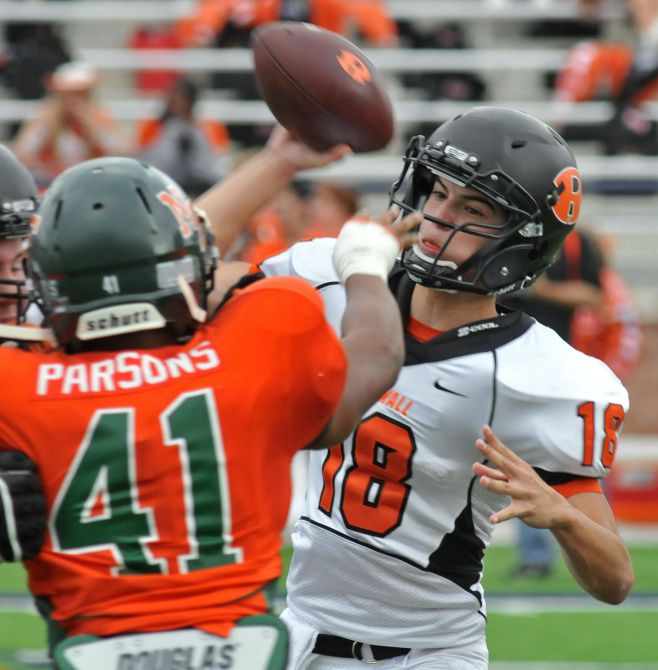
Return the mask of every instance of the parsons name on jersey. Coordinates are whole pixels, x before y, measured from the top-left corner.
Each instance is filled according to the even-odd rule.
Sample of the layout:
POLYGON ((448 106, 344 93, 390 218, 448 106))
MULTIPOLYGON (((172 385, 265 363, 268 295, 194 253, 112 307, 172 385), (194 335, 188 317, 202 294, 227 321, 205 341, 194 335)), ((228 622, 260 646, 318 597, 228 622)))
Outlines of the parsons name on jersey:
POLYGON ((130 351, 121 352, 102 360, 85 363, 43 363, 39 365, 36 381, 36 396, 62 396, 75 394, 102 393, 132 389, 145 385, 159 384, 185 375, 213 369, 219 366, 220 362, 217 353, 208 341, 203 341, 190 350, 162 359, 144 352, 130 351))

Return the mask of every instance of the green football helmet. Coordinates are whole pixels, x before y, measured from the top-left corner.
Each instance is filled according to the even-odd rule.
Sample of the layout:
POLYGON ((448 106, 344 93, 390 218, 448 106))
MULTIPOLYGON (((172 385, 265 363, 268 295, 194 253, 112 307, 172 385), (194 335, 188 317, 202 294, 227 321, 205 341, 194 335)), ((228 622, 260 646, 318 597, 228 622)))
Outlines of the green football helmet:
POLYGON ((113 157, 86 161, 65 171, 50 186, 35 221, 28 270, 36 300, 59 344, 70 350, 78 349, 91 340, 164 327, 172 328, 177 338, 183 340, 193 332, 197 322, 205 319, 206 298, 212 289, 218 253, 207 221, 173 180, 154 167, 131 158, 113 157))

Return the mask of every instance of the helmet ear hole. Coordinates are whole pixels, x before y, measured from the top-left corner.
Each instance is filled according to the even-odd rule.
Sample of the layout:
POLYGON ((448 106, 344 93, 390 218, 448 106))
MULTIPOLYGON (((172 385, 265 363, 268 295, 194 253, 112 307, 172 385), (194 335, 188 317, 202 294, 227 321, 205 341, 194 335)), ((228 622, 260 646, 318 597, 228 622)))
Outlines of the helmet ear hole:
POLYGON ((136 190, 138 195, 149 215, 153 214, 152 213, 152 210, 147 198, 146 197, 142 189, 138 187, 136 190))
MULTIPOLYGON (((63 206, 63 202, 61 199, 57 202, 55 212, 53 218, 53 228, 56 230, 58 227, 61 220, 61 214, 63 206)), ((56 241, 54 245, 58 246, 56 241)))

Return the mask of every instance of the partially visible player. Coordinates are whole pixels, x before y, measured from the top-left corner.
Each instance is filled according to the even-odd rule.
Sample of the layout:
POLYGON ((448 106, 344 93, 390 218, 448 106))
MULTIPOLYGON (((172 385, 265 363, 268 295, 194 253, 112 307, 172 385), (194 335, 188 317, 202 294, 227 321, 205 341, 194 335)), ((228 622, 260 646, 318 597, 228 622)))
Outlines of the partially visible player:
MULTIPOLYGON (((575 580, 593 597, 612 604, 623 602, 633 583, 633 568, 598 480, 609 473, 628 401, 627 391, 605 365, 572 349, 554 332, 521 313, 498 313, 496 297, 532 283, 548 266, 577 219, 582 195, 581 179, 572 151, 555 131, 530 115, 503 107, 476 107, 443 123, 429 138, 412 138, 400 176, 392 188, 392 200, 406 211, 423 210, 418 240, 389 274, 389 286, 399 305, 405 330, 406 362, 395 384, 366 412, 352 436, 324 452, 311 452, 306 508, 293 536, 294 553, 288 580, 288 608, 282 616, 292 631, 292 670, 355 669, 375 660, 380 668, 484 669, 489 665, 485 633, 487 611, 482 585, 483 557, 496 524, 510 517, 553 531, 575 580)), ((301 243, 261 264, 265 274, 302 276, 322 294, 329 319, 338 327, 345 296, 331 264, 333 241, 324 239, 301 243)), ((232 180, 242 193, 250 193, 249 179, 263 169, 263 158, 273 171, 284 149, 269 147, 232 180)), ((212 220, 219 214, 208 193, 205 206, 212 220)))
MULTIPOLYGON (((229 653, 224 639, 243 618, 268 613, 266 586, 280 575, 280 534, 288 510, 290 459, 299 448, 331 444, 347 436, 359 416, 395 379, 404 353, 397 309, 384 281, 406 232, 400 227, 396 236, 376 222, 346 224, 337 241, 335 263, 349 297, 340 341, 324 317, 320 297, 305 283, 288 277, 242 283, 208 319, 205 300, 212 289, 217 253, 207 223, 173 181, 154 168, 130 158, 106 158, 83 163, 62 174, 48 190, 35 223, 28 266, 38 299, 59 346, 46 352, 0 349, 0 368, 11 393, 0 412, 0 452, 18 450, 36 464, 45 489, 49 530, 42 551, 27 564, 30 588, 51 625, 65 640, 56 653, 58 663, 79 662, 85 667, 111 652, 118 657, 139 645, 139 653, 168 653, 182 644, 198 662, 229 653), (112 652, 101 642, 90 644, 86 635, 112 638, 112 652), (137 639, 131 634, 169 632, 137 639), (187 630, 184 643, 173 631, 187 630)), ((248 654, 264 645, 249 642, 229 654, 248 654)), ((275 638, 281 634, 279 621, 263 621, 275 638)), ((248 660, 246 667, 267 667, 265 660, 248 660)))
MULTIPOLYGON (((29 241, 30 221, 37 209, 39 200, 35 181, 29 172, 6 146, 0 144, 0 343, 8 346, 25 345, 44 336, 39 330, 18 326, 26 308, 27 294, 25 287, 24 259, 29 241)), ((44 507, 41 495, 41 484, 33 464, 19 451, 0 452, 0 561, 16 561, 32 557, 37 554, 42 544, 45 527, 44 507)))
MULTIPOLYGON (((29 242, 30 230, 30 220, 37 210, 39 199, 35 181, 29 172, 6 146, 0 144, 0 325, 16 325, 23 314, 27 299, 23 262, 29 242)), ((6 339, 7 333, 0 330, 0 336, 6 339)))

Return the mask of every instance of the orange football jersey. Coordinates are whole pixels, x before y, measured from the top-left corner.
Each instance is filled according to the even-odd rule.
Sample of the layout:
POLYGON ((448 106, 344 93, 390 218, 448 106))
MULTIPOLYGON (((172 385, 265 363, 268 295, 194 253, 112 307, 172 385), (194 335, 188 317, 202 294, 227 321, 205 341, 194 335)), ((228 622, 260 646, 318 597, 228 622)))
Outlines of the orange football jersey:
POLYGON ((340 342, 324 318, 321 300, 310 286, 294 278, 278 278, 262 280, 236 293, 209 324, 200 327, 188 344, 154 349, 66 354, 60 351, 32 352, 0 348, 0 365, 7 394, 0 412, 0 448, 19 448, 36 461, 45 489, 49 519, 46 542, 38 558, 26 562, 32 594, 49 599, 54 607, 52 618, 69 634, 90 633, 100 635, 194 627, 224 635, 238 618, 267 611, 262 587, 280 575, 280 536, 289 507, 291 457, 320 434, 335 408, 344 384, 346 361, 340 342))

